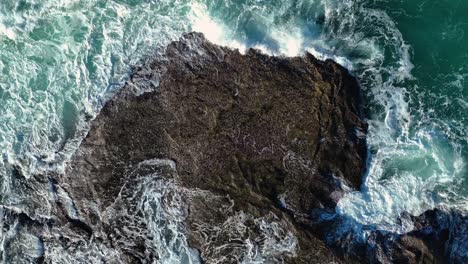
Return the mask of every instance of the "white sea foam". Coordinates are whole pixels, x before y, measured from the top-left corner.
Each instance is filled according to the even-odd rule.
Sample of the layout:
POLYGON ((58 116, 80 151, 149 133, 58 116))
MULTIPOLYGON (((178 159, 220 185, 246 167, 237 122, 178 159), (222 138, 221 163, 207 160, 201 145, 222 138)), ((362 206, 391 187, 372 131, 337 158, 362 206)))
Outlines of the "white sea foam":
POLYGON ((0 24, 0 35, 2 35, 2 34, 11 40, 14 40, 16 37, 16 35, 12 29, 6 27, 2 24, 0 24))
MULTIPOLYGON (((338 55, 336 51, 333 47, 328 45, 324 39, 319 35, 313 36, 304 35, 304 31, 319 30, 318 28, 310 29, 303 25, 294 23, 294 21, 284 21, 283 24, 276 25, 274 21, 282 16, 281 10, 287 10, 291 4, 286 1, 283 5, 279 6, 267 7, 261 4, 254 4, 249 9, 239 13, 235 19, 227 20, 222 16, 225 14, 211 14, 206 2, 192 1, 191 5, 192 11, 190 16, 191 20, 191 29, 203 33, 207 39, 214 43, 236 49, 243 53, 249 48, 254 48, 260 50, 265 54, 281 56, 302 56, 306 51, 321 59, 332 59, 351 69, 354 65, 343 56, 338 55), (247 32, 250 28, 243 28, 239 27, 239 23, 247 23, 251 16, 245 17, 250 10, 249 15, 253 15, 258 21, 256 26, 263 30, 261 39, 254 39, 259 36, 252 36, 247 32)), ((309 1, 301 1, 302 5, 309 1)), ((321 12, 317 9, 317 13, 321 12)))
POLYGON ((177 264, 177 263, 194 264, 201 263, 197 251, 189 247, 185 233, 184 224, 188 214, 187 210, 188 206, 183 199, 183 189, 178 187, 174 181, 168 181, 164 179, 155 180, 150 177, 144 179, 140 184, 137 190, 142 196, 138 197, 139 201, 138 206, 145 218, 150 235, 153 239, 147 242, 152 243, 160 261, 170 264, 172 263, 177 264))
POLYGON ((364 50, 360 45, 368 45, 365 59, 354 58, 355 71, 363 86, 366 104, 381 111, 370 112, 368 141, 372 154, 369 166, 368 174, 363 183, 361 192, 351 192, 341 199, 337 208, 337 213, 349 216, 358 223, 374 226, 379 229, 401 232, 406 232, 412 230, 412 223, 401 217, 406 213, 417 215, 434 207, 448 205, 446 197, 451 196, 449 186, 457 186, 463 178, 465 164, 459 147, 451 141, 449 136, 435 126, 415 120, 415 115, 421 114, 419 109, 414 107, 412 100, 418 100, 418 95, 410 94, 406 86, 413 77, 411 73, 413 66, 410 60, 410 47, 406 44, 391 18, 382 11, 362 7, 359 0, 355 2, 349 1, 338 2, 328 1, 328 19, 326 23, 330 28, 330 37, 343 40, 356 51, 364 50), (356 31, 359 27, 359 23, 368 25, 365 34, 375 34, 364 40, 360 37, 364 32, 356 31), (384 56, 383 46, 390 54, 384 56), (390 61, 384 63, 384 58, 390 61))

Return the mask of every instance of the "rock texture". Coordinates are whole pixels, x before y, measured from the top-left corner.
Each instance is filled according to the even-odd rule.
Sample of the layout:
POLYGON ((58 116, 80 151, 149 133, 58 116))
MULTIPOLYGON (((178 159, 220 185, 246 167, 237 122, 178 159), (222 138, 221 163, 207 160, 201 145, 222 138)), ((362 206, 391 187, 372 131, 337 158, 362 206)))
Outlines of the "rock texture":
POLYGON ((40 263, 354 263, 442 263, 446 260, 462 264, 466 259, 466 236, 456 236, 466 234, 467 218, 456 212, 431 211, 421 216, 410 218, 417 226, 414 232, 402 235, 370 230, 366 240, 355 238, 360 235, 349 229, 349 220, 333 214, 337 202, 346 190, 358 189, 365 169, 366 155, 365 137, 367 126, 360 118, 359 85, 346 69, 331 60, 321 61, 309 54, 293 58, 271 57, 251 49, 244 56, 237 51, 208 43, 201 34, 189 33, 134 70, 130 80, 103 108, 100 114, 93 120, 88 134, 63 173, 51 173, 24 180, 19 171, 17 181, 25 190, 48 189, 52 195, 44 198, 52 203, 48 214, 19 212, 1 207, 0 213, 9 215, 3 224, 11 235, 2 243, 8 252, 29 252, 20 256, 16 254, 2 256, 2 260, 13 263, 29 263, 34 260, 40 263))
POLYGON ((378 230, 371 226, 364 226, 354 223, 348 219, 337 216, 320 221, 322 237, 330 247, 334 248, 341 258, 353 259, 362 263, 455 263, 467 263, 468 259, 467 251, 468 245, 468 218, 464 213, 457 210, 446 210, 434 209, 429 210, 418 216, 403 215, 399 221, 408 221, 414 225, 414 230, 408 233, 400 234, 378 230), (353 225, 361 229, 359 232, 353 231, 353 225), (367 233, 363 237, 363 231, 367 233))
MULTIPOLYGON (((122 198, 125 183, 130 190, 142 174, 134 170, 146 161, 154 161, 151 170, 162 170, 161 166, 168 163, 174 165, 171 173, 160 173, 161 177, 173 180, 178 187, 192 192, 183 198, 188 207, 188 213, 184 224, 190 246, 200 251, 201 258, 209 263, 221 258, 223 263, 235 263, 241 260, 251 241, 264 257, 273 260, 306 263, 313 259, 320 263, 332 261, 334 256, 312 230, 303 230, 302 225, 312 208, 333 208, 343 192, 342 185, 358 188, 365 168, 366 152, 365 139, 366 125, 359 117, 359 85, 346 69, 330 60, 320 61, 308 54, 304 57, 289 58, 271 57, 252 49, 244 56, 237 51, 210 44, 201 34, 192 33, 168 46, 164 54, 135 70, 132 78, 115 97, 106 104, 99 115, 92 123, 91 130, 73 159, 67 171, 57 182, 73 199, 76 217, 94 232, 98 230, 110 238, 110 242, 117 246, 121 234, 128 234, 118 226, 130 222, 115 213, 115 201, 122 198), (283 248, 269 254, 261 242, 266 239, 275 239, 276 243, 286 243, 283 248), (246 230, 225 230, 230 222, 241 226, 246 230), (285 232, 276 238, 266 237, 265 232, 285 232), (269 224, 277 225, 277 230, 261 230, 269 224)), ((134 240, 135 246, 120 249, 130 263, 158 257, 147 253, 144 238, 134 240)), ((124 201, 125 206, 133 207, 129 201, 124 201)), ((143 229, 146 223, 137 224, 143 229)))

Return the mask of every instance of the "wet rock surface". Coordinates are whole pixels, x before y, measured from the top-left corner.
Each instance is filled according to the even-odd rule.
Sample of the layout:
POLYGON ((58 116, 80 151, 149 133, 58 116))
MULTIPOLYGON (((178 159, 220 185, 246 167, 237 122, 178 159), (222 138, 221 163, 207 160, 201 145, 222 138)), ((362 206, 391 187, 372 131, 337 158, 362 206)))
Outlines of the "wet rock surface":
MULTIPOLYGON (((334 255, 312 230, 303 230, 301 225, 312 208, 333 208, 343 192, 342 185, 358 188, 365 168, 366 152, 365 139, 366 125, 359 117, 359 86, 347 70, 332 61, 319 61, 309 54, 304 57, 290 58, 271 57, 254 50, 242 56, 239 52, 211 44, 201 34, 189 34, 168 46, 164 55, 135 70, 132 78, 120 92, 104 106, 70 165, 70 169, 60 179, 60 185, 65 185, 74 202, 79 218, 94 230, 101 230, 113 239, 116 228, 112 222, 117 214, 102 215, 122 196, 122 186, 129 184, 142 174, 129 172, 146 160, 169 160, 175 165, 172 176, 162 172, 161 177, 173 179, 178 188, 187 190, 181 202, 187 204, 187 213, 184 225, 189 245, 200 251, 201 258, 209 263, 215 262, 234 263, 250 258, 264 258, 269 261, 307 262, 313 259, 319 262, 333 261, 334 255), (245 255, 251 246, 258 252, 245 255), (147 91, 136 96, 135 91, 147 91)), ((144 239, 126 252, 134 260, 154 257, 143 254, 146 250, 144 239)), ((139 225, 144 229, 144 220, 139 225)))
POLYGON ((372 226, 363 226, 348 219, 335 215, 327 219, 316 217, 314 223, 319 225, 322 237, 330 247, 334 248, 336 253, 343 259, 353 259, 362 263, 467 263, 468 228, 468 217, 458 210, 446 210, 435 209, 429 210, 418 216, 401 216, 414 225, 413 231, 401 234, 381 230, 377 230, 372 226), (353 230, 352 226, 359 227, 359 231, 353 230))
MULTIPOLYGON (((351 231, 339 232, 349 221, 339 216, 323 218, 328 212, 332 215, 337 202, 346 191, 359 189, 365 169, 366 155, 365 137, 367 126, 360 118, 359 85, 346 69, 330 60, 320 61, 309 54, 294 58, 271 57, 252 49, 245 54, 209 43, 201 34, 189 33, 133 70, 130 80, 103 108, 100 114, 93 120, 88 134, 63 173, 51 173, 37 176, 37 185, 47 186, 53 194, 50 218, 7 211, 19 221, 8 223, 18 231, 7 243, 12 247, 21 247, 27 239, 37 246, 29 258, 42 263, 166 263, 176 260, 186 263, 443 263, 447 260, 461 264, 467 257, 449 250, 468 244, 453 234, 466 232, 466 218, 456 212, 430 211, 421 216, 411 218, 416 227, 413 232, 401 235, 373 230, 366 239, 359 239, 351 231)), ((26 188, 36 188, 28 182, 26 188)))

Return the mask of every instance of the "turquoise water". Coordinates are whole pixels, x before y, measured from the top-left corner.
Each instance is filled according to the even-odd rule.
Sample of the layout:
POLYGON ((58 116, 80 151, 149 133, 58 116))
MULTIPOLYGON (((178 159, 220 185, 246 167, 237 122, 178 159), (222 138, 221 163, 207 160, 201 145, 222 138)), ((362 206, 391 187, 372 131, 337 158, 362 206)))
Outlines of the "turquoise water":
POLYGON ((45 198, 35 204, 34 197, 47 196, 47 190, 36 190, 26 193, 13 183, 12 167, 20 168, 26 178, 46 170, 59 169, 78 145, 86 130, 87 120, 98 112, 103 103, 126 79, 132 66, 187 31, 202 31, 211 41, 243 50, 252 46, 271 54, 294 56, 308 51, 320 58, 332 58, 350 68, 362 84, 365 106, 363 110, 370 124, 369 143, 371 157, 369 171, 361 192, 351 192, 340 201, 336 212, 352 217, 359 223, 374 225, 378 228, 402 232, 412 229, 410 224, 396 220, 405 211, 416 214, 435 207, 454 207, 468 211, 467 132, 468 60, 468 2, 461 0, 424 1, 420 0, 319 0, 286 1, 246 0, 217 1, 199 0, 22 0, 2 0, 0 4, 0 149, 2 156, 0 163, 0 203, 6 208, 47 216, 51 215, 51 206, 45 198))
POLYGON ((468 29, 468 3, 461 1, 363 1, 363 7, 384 12, 393 23, 405 45, 409 46, 406 51, 409 55, 409 63, 403 63, 403 73, 411 75, 398 77, 402 66, 392 66, 395 60, 405 56, 392 53, 387 44, 394 41, 396 37, 378 33, 376 38, 383 38, 381 46, 385 55, 381 65, 384 69, 382 74, 376 75, 383 80, 373 80, 374 76, 366 76, 365 70, 360 75, 362 81, 372 80, 369 86, 381 91, 366 93, 367 103, 366 111, 371 122, 370 143, 372 159, 368 178, 364 187, 369 189, 362 194, 355 194, 342 202, 341 211, 353 216, 360 221, 403 231, 410 230, 411 226, 401 226, 393 224, 397 212, 408 211, 416 215, 431 207, 455 207, 467 211, 468 175, 466 164, 468 159, 467 106, 468 84, 464 82, 468 76, 468 40, 465 34, 468 29), (382 93, 381 85, 385 87, 386 92, 382 93), (381 111, 383 105, 385 110, 381 111))

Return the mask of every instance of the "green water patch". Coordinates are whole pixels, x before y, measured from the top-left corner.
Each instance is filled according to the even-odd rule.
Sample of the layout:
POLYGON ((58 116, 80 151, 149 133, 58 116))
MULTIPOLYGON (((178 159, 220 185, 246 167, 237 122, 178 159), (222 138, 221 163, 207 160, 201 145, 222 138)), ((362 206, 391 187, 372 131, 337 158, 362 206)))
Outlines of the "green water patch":
POLYGON ((411 47, 411 62, 415 65, 412 74, 415 78, 411 84, 407 86, 411 111, 414 120, 412 127, 412 131, 418 131, 419 127, 429 127, 433 132, 434 140, 445 147, 438 153, 442 159, 445 167, 462 166, 461 187, 463 196, 468 196, 468 173, 464 165, 457 164, 456 159, 450 159, 453 155, 453 151, 458 152, 464 161, 468 161, 468 34, 468 2, 461 0, 454 0, 428 1, 416 0, 414 1, 370 1, 369 7, 384 10, 394 21, 406 41, 411 47))

